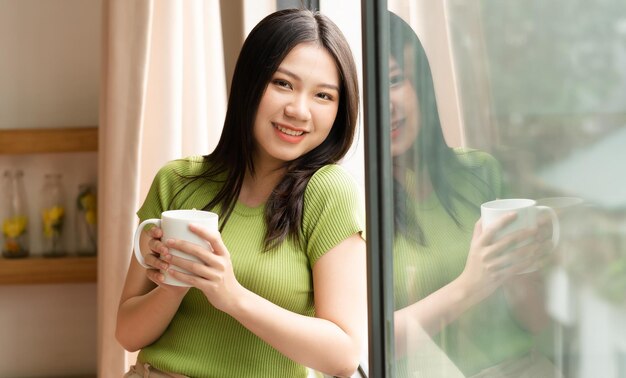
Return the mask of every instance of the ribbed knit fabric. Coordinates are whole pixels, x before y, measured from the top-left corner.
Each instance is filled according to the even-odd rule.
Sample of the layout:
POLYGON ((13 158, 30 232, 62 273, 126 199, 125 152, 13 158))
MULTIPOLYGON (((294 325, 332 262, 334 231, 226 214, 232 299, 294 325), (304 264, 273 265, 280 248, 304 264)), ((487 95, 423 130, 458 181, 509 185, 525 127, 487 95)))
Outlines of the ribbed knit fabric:
MULTIPOLYGON (((499 165, 491 155, 480 151, 456 149, 458 160, 474 175, 451 176, 456 190, 477 206, 473 207, 454 201, 461 227, 457 226, 452 218, 448 215, 435 194, 420 203, 407 201, 406 207, 415 213, 424 233, 427 245, 423 246, 401 234, 397 235, 394 244, 394 279, 395 309, 403 308, 427 296, 457 278, 464 269, 468 254, 474 225, 480 216, 479 204, 494 199, 490 193, 500 198, 506 197, 499 165)), ((514 320, 502 293, 498 292, 468 311, 434 337, 435 341, 460 370, 467 376, 508 359, 526 354, 531 349, 531 335, 522 329, 514 320)), ((419 358, 409 357, 398 362, 397 371, 399 377, 411 377, 420 376, 419 358)))
MULTIPOLYGON (((313 288, 311 268, 324 253, 348 237, 364 231, 364 215, 356 181, 339 165, 328 165, 317 171, 310 180, 305 193, 303 231, 304 248, 299 248, 291 241, 286 241, 276 248, 266 252, 261 252, 266 228, 263 214, 264 206, 251 208, 238 202, 222 233, 222 238, 230 253, 236 278, 243 286, 282 307, 299 314, 314 316, 313 288)), ((192 288, 185 297, 169 326, 157 341, 141 350, 138 359, 162 370, 197 377, 236 378, 249 377, 306 377, 306 369, 279 353, 228 315, 214 308, 199 290, 192 288)), ((156 176, 144 203, 137 213, 140 219, 159 217, 163 210, 203 208, 216 193, 219 184, 203 180, 189 181, 178 176, 200 173, 207 167, 200 156, 169 162, 156 176), (183 190, 174 196, 187 183, 183 190)))

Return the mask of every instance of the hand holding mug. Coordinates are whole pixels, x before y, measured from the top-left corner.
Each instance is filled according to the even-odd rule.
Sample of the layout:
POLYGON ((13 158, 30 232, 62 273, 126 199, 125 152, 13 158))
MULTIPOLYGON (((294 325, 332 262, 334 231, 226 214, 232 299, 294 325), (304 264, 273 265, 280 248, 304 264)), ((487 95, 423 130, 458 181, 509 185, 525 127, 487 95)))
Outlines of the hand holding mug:
POLYGON ((487 297, 510 278, 529 268, 534 263, 532 257, 538 254, 538 250, 546 245, 545 243, 535 242, 524 244, 528 239, 534 239, 536 229, 521 229, 498 237, 499 232, 515 223, 518 216, 512 212, 503 214, 486 228, 482 218, 476 222, 465 267, 461 276, 465 288, 480 299, 487 297))
MULTIPOLYGON (((170 239, 181 240, 196 244, 204 247, 208 247, 207 241, 191 231, 188 226, 192 223, 209 230, 218 230, 218 214, 200 210, 170 210, 162 213, 160 218, 148 219, 142 222, 137 228, 135 232, 134 243, 134 253, 137 260, 144 267, 150 269, 158 268, 165 277, 165 283, 171 285, 188 287, 189 285, 178 280, 170 276, 167 271, 163 269, 165 263, 150 259, 149 265, 141 252, 139 242, 141 233, 146 225, 153 224, 160 229, 150 230, 152 239, 150 243, 150 248, 155 251, 167 248, 171 255, 180 257, 191 261, 202 262, 197 258, 174 248, 168 248, 166 242, 170 239), (157 239, 161 235, 160 240, 157 239)), ((172 264, 170 268, 181 272, 188 273, 188 271, 172 264)))
MULTIPOLYGON (((532 245, 537 234, 537 228, 545 224, 540 214, 548 214, 552 226, 550 251, 554 250, 559 243, 560 235, 560 224, 556 212, 551 208, 546 206, 538 205, 536 201, 529 199, 502 199, 486 202, 481 205, 481 212, 482 226, 486 228, 491 227, 501 218, 507 214, 515 214, 515 220, 495 231, 494 240, 498 240, 523 230, 527 230, 529 234, 527 240, 519 240, 515 243, 514 248, 520 249, 526 246, 532 245)), ((527 269, 519 273, 528 273, 539 269, 536 263, 527 269)), ((531 248, 525 248, 530 252, 538 247, 534 246, 531 248)))

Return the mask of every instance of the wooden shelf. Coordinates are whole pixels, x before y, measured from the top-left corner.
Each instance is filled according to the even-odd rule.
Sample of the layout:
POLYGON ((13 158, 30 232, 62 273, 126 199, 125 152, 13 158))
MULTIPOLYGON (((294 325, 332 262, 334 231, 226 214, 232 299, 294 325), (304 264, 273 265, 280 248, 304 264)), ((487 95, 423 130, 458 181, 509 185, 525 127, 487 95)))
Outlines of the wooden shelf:
POLYGON ((37 257, 18 258, 14 259, 0 258, 0 285, 46 284, 71 283, 79 283, 96 282, 97 276, 97 256, 67 256, 51 258, 37 257))
MULTIPOLYGON (((97 260, 95 256, 89 257, 68 256, 66 257, 52 258, 34 257, 15 259, 0 258, 0 285, 41 284, 96 282, 97 276, 97 260)), ((29 129, 0 129, 0 154, 70 153, 75 152, 98 152, 98 126, 87 126, 85 127, 37 128, 29 129)))
POLYGON ((89 152, 98 150, 98 127, 91 126, 87 127, 65 128, 18 129, 12 129, 0 130, 0 154, 21 154, 44 153, 77 152, 89 152))

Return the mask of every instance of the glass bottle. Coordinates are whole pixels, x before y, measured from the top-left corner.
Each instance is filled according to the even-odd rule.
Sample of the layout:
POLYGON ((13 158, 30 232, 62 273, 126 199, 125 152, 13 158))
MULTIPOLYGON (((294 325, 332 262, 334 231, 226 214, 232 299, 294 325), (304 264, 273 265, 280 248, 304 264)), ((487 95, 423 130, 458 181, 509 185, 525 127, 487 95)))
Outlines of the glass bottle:
POLYGON ((25 187, 23 181, 23 170, 17 170, 14 172, 7 170, 3 174, 2 190, 4 203, 2 205, 2 234, 3 238, 2 247, 2 255, 7 258, 12 258, 25 257, 29 255, 28 224, 28 208, 25 195, 25 187))
POLYGON ((42 238, 43 255, 47 257, 54 257, 63 256, 67 254, 64 243, 63 235, 66 211, 65 210, 65 195, 61 180, 62 176, 59 174, 46 174, 44 178, 44 183, 40 194, 41 202, 42 238))
POLYGON ((93 185, 85 184, 81 184, 78 188, 78 195, 76 203, 76 220, 75 224, 76 228, 76 250, 78 255, 88 256, 96 254, 97 248, 97 199, 95 189, 93 185))

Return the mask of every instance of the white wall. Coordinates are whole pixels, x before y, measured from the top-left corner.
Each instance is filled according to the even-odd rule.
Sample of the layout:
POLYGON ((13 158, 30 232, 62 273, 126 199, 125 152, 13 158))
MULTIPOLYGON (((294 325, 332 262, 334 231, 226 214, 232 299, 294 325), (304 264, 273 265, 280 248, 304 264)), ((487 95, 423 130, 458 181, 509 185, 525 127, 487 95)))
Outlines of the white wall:
MULTIPOLYGON (((100 50, 101 0, 0 0, 0 129, 88 126, 96 126, 98 121, 98 98, 100 74, 100 50)), ((96 339, 96 284, 32 285, 0 286, 0 377, 26 377, 88 375, 96 373, 97 348, 96 339)), ((97 153, 66 154, 0 155, 0 171, 10 168, 23 168, 32 220, 36 218, 38 192, 43 182, 43 175, 48 172, 58 172, 63 174, 69 210, 80 182, 97 182, 97 153)), ((31 248, 34 254, 40 254, 39 230, 31 229, 31 248)), ((73 214, 69 213, 67 226, 70 231, 73 225, 73 214)), ((68 237, 68 248, 73 249, 73 239, 68 237)))
POLYGON ((0 0, 0 96, 0 128, 71 126, 96 125, 98 118, 98 98, 100 70, 100 0, 0 0))
POLYGON ((96 348, 96 284, 62 284, 60 285, 36 285, 0 286, 0 334, 0 377, 67 377, 90 374, 95 376, 97 355, 96 348))

